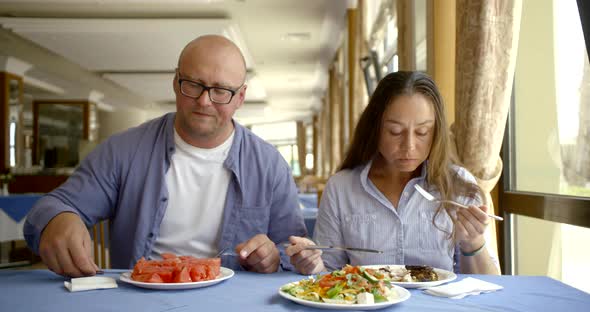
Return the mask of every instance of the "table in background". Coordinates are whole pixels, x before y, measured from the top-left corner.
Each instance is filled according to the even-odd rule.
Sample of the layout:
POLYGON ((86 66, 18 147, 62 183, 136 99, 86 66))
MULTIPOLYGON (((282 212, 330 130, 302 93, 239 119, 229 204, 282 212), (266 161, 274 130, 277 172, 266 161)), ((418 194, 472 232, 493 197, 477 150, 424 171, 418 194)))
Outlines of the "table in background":
POLYGON ((0 267, 7 267, 30 264, 30 260, 22 261, 3 262, 2 257, 6 252, 9 259, 10 255, 15 248, 15 241, 24 239, 23 232, 24 221, 26 216, 34 204, 43 195, 39 194, 13 194, 15 195, 0 196, 0 243, 5 242, 11 242, 7 252, 0 247, 0 267))
POLYGON ((22 230, 25 218, 25 217, 34 204, 43 195, 15 194, 14 195, 4 196, 0 196, 0 242, 7 241, 21 240, 24 239, 22 230))
MULTIPOLYGON (((269 274, 261 274, 246 272, 236 272, 235 276, 225 281, 210 287, 186 290, 171 291, 143 289, 118 281, 119 288, 70 293, 63 286, 63 278, 45 270, 24 271, 14 270, 0 270, 0 302, 3 311, 47 311, 51 312, 80 311, 172 311, 316 311, 320 310, 296 304, 279 296, 277 292, 282 285, 305 278, 304 276, 288 272, 269 274)), ((590 295, 560 282, 547 277, 527 276, 492 276, 474 275, 474 277, 504 286, 504 290, 457 300, 426 295, 419 290, 411 290, 411 297, 406 301, 379 311, 544 311, 556 310, 563 311, 590 311, 590 295)), ((105 274, 118 279, 120 271, 110 270, 105 274)), ((459 279, 466 277, 459 274, 459 279)))
POLYGON ((304 221, 308 232, 308 236, 312 238, 317 217, 318 209, 318 197, 317 193, 299 193, 298 195, 299 201, 302 207, 303 217, 304 215, 304 221))
POLYGON ((317 193, 299 193, 298 196, 299 200, 301 204, 304 208, 317 208, 318 206, 318 197, 317 193))

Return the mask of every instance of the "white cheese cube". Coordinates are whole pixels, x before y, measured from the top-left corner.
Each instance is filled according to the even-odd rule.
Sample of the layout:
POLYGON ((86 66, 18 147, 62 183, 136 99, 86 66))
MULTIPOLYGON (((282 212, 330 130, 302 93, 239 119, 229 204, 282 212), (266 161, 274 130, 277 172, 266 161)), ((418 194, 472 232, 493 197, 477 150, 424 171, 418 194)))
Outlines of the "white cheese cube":
POLYGON ((357 303, 360 304, 374 304, 374 298, 373 294, 366 292, 364 292, 357 295, 357 303))

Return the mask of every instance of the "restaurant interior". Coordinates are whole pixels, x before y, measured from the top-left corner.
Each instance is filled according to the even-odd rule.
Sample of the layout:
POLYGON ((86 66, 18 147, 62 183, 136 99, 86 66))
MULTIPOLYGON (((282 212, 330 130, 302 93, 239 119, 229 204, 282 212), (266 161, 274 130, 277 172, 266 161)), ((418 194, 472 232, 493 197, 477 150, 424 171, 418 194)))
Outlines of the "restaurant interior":
MULTIPOLYGON (((44 269, 42 261, 26 247, 22 231, 24 220, 35 201, 67 180, 84 157, 108 137, 176 109, 172 83, 179 52, 189 40, 204 34, 221 34, 236 43, 246 58, 248 88, 244 104, 233 118, 276 147, 290 166, 299 191, 299 198, 307 229, 312 234, 324 186, 337 169, 351 141, 355 126, 378 81, 388 73, 400 70, 417 70, 429 74, 440 87, 453 137, 454 152, 463 165, 474 175, 487 196, 494 214, 505 218, 490 224, 495 238, 490 242, 497 251, 502 275, 549 277, 588 294, 590 290, 590 162, 590 68, 588 57, 590 42, 590 5, 584 0, 514 0, 496 1, 474 0, 150 0, 0 0, 0 147, 0 271, 44 269)), ((100 268, 110 269, 108 220, 88 228, 94 240, 93 255, 100 268)))

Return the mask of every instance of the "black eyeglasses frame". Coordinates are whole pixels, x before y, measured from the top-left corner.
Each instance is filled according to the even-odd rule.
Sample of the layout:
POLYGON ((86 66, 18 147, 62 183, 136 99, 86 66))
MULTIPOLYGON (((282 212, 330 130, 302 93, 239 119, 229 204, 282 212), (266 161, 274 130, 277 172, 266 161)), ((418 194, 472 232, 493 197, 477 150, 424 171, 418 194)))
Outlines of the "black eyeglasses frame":
POLYGON ((227 88, 221 87, 213 87, 207 86, 201 83, 189 79, 181 78, 178 74, 178 80, 179 90, 181 94, 187 97, 196 99, 200 98, 205 91, 207 91, 209 99, 212 103, 223 105, 229 104, 233 99, 236 93, 241 89, 244 84, 240 86, 235 90, 227 88), (210 89, 219 89, 227 91, 231 93, 231 96, 227 102, 222 102, 214 101, 211 97, 210 89), (195 84, 203 88, 200 94, 196 97, 191 95, 185 94, 182 89, 182 83, 186 81, 190 83, 195 84))

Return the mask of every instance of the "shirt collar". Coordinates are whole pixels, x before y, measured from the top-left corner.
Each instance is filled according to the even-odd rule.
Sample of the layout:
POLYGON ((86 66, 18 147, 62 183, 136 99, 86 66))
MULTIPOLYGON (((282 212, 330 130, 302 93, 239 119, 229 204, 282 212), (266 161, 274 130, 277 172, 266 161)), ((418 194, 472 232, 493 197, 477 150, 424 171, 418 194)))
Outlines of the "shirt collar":
MULTIPOLYGON (((361 184, 368 193, 369 189, 369 185, 368 174, 372 166, 373 160, 372 158, 367 164, 362 167, 360 174, 361 184)), ((416 181, 416 183, 420 183, 424 181, 426 178, 428 164, 428 160, 425 160, 422 165, 421 170, 420 176, 411 180, 412 181, 416 181)))
POLYGON ((228 155, 223 165, 228 169, 234 172, 237 172, 238 164, 237 160, 239 159, 239 152, 240 148, 245 132, 245 128, 236 122, 232 118, 232 122, 234 125, 234 137, 232 145, 230 148, 228 155))

